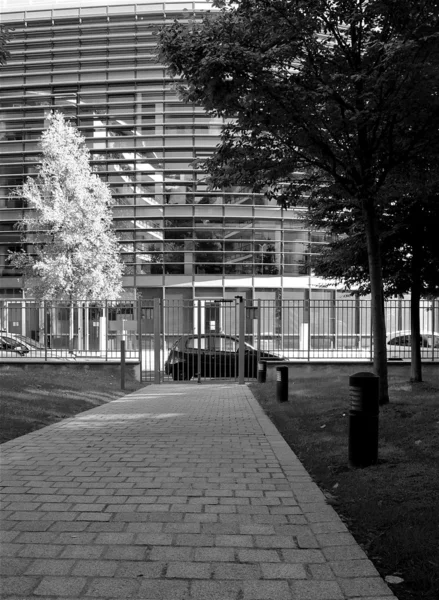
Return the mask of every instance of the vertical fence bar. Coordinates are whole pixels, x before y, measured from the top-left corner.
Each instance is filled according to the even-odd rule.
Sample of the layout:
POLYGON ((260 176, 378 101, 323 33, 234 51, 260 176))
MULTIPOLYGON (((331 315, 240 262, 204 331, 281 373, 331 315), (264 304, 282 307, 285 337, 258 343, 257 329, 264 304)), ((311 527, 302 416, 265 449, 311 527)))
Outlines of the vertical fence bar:
MULTIPOLYGON (((308 339, 307 340, 307 359, 308 363, 310 361, 311 343, 311 328, 313 321, 311 317, 312 311, 311 305, 312 301, 310 297, 306 302, 307 302, 307 320, 308 324, 307 335, 308 339)), ((310 295, 310 290, 309 293, 310 295)))
POLYGON ((198 300, 197 321, 197 334, 198 338, 197 349, 197 381, 200 385, 201 381, 201 300, 198 300))
POLYGON ((104 316, 103 323, 105 327, 104 336, 105 334, 105 361, 108 361, 108 302, 109 301, 105 300, 104 312, 104 316))
POLYGON ((125 340, 121 340, 120 344, 121 364, 121 390, 125 390, 125 371, 126 363, 125 344, 125 340))
POLYGON ((245 338, 244 340, 245 332, 245 302, 243 298, 238 299, 239 305, 239 348, 238 371, 238 383, 241 385, 245 383, 245 344, 244 346, 245 338))
POLYGON ((159 298, 154 298, 154 307, 153 311, 154 319, 154 383, 159 385, 160 381, 160 354, 161 356, 160 347, 160 316, 161 302, 159 298))
POLYGON ((45 299, 43 302, 43 307, 44 313, 43 318, 44 338, 44 351, 45 361, 47 361, 47 340, 48 336, 47 327, 47 305, 45 299))
POLYGON ((259 298, 257 301, 257 363, 259 364, 260 360, 261 350, 261 301, 259 298))
POLYGON ((436 308, 435 303, 435 299, 433 298, 431 302, 432 317, 431 321, 432 325, 431 327, 432 333, 432 360, 434 363, 435 359, 435 354, 437 339, 435 336, 435 312, 436 308))
POLYGON ((141 384, 143 380, 143 375, 142 352, 142 328, 141 324, 142 310, 142 306, 141 297, 138 297, 137 302, 137 308, 138 330, 138 345, 140 377, 141 384))

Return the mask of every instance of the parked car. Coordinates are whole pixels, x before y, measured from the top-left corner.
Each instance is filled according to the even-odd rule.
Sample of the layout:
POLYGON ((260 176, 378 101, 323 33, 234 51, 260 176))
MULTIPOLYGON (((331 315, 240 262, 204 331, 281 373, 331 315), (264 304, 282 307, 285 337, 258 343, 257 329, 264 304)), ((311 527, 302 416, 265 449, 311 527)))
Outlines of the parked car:
MULTIPOLYGON (((0 332, 0 336, 9 339, 10 343, 14 343, 21 347, 25 350, 22 355, 25 355, 29 358, 45 358, 47 352, 48 358, 60 358, 71 358, 73 354, 66 350, 57 350, 45 349, 44 345, 29 337, 21 334, 8 332, 2 329, 0 332)), ((0 346, 0 357, 5 356, 5 354, 0 346)))
MULTIPOLYGON (((399 359, 411 359, 411 330, 392 332, 387 335, 387 344, 388 358, 392 360, 399 359)), ((421 334, 421 358, 426 359, 439 359, 439 333, 422 331, 421 334)))
POLYGON ((29 348, 25 345, 20 342, 9 335, 2 332, 0 332, 0 357, 13 357, 24 356, 29 353, 29 348))
MULTIPOLYGON (((223 334, 203 334, 199 336, 195 334, 181 336, 171 348, 165 364, 165 373, 172 376, 174 380, 189 379, 197 375, 200 367, 200 377, 234 377, 238 375, 239 357, 239 338, 223 334)), ((258 350, 249 344, 245 342, 244 371, 244 377, 256 378, 258 369, 258 350)), ((263 358, 283 360, 282 356, 261 350, 259 357, 263 358)))

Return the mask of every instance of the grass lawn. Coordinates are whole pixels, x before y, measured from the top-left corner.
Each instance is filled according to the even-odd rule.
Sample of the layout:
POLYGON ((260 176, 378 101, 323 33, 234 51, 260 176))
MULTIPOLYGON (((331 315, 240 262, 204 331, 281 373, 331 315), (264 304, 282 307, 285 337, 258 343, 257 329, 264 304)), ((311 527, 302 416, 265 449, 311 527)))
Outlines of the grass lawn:
POLYGON ((13 366, 7 367, 3 366, 0 370, 0 444, 15 438, 103 404, 145 386, 131 378, 127 368, 125 387, 125 391, 121 391, 117 367, 111 372, 95 369, 72 370, 65 368, 49 369, 42 365, 40 369, 31 369, 25 370, 13 366))
POLYGON ((302 379, 289 383, 289 403, 276 403, 276 383, 252 384, 251 389, 265 411, 315 480, 357 540, 384 577, 391 575, 399 577, 405 581, 389 585, 400 600, 437 600, 439 596, 439 382, 414 384, 399 380, 391 380, 390 389, 391 403, 380 409, 379 429, 380 433, 378 464, 364 469, 351 469, 348 464, 349 381, 335 377, 327 379, 302 379))

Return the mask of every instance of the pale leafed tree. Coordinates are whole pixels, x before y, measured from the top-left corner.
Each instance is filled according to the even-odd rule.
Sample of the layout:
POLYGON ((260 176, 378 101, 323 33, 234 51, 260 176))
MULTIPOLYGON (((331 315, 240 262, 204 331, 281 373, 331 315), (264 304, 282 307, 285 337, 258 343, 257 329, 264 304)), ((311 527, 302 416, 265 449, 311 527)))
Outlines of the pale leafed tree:
POLYGON ((27 246, 28 252, 13 253, 9 261, 23 272, 23 285, 27 296, 40 300, 68 300, 72 302, 89 300, 116 299, 120 296, 123 267, 120 258, 117 239, 112 228, 111 195, 109 188, 92 170, 90 163, 90 154, 81 135, 76 128, 67 122, 61 113, 57 112, 49 116, 49 125, 41 139, 42 160, 36 178, 29 177, 17 193, 24 197, 30 210, 19 225, 23 233, 23 243, 27 246))

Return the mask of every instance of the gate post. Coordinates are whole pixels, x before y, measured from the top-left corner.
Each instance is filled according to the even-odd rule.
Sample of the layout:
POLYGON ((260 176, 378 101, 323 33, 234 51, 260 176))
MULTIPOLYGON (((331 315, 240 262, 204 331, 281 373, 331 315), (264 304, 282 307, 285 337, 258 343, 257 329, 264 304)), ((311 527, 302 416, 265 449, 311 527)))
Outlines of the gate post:
POLYGON ((137 310, 138 332, 138 349, 139 353, 140 373, 140 382, 144 381, 143 380, 142 373, 142 331, 141 323, 142 311, 142 299, 139 294, 137 301, 138 305, 137 306, 137 310))
POLYGON ((201 326, 202 322, 201 315, 201 300, 198 300, 197 321, 197 332, 198 340, 197 347, 198 345, 197 352, 197 383, 201 384, 201 326))
POLYGON ((160 338, 160 312, 161 304, 159 298, 154 298, 154 307, 153 311, 154 319, 154 383, 159 385, 160 381, 160 363, 161 359, 160 338))
POLYGON ((241 385, 245 384, 245 347, 244 343, 245 339, 245 303, 242 295, 239 299, 239 345, 238 368, 238 383, 241 385))

